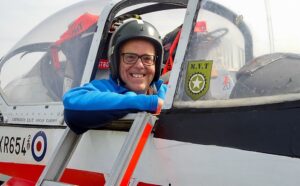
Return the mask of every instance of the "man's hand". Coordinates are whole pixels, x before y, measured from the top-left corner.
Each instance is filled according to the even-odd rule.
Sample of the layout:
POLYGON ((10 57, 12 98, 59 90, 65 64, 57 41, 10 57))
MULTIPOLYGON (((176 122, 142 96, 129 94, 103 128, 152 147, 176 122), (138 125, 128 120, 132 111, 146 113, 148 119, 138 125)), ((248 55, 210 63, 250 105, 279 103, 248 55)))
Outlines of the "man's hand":
POLYGON ((155 115, 159 115, 161 111, 164 101, 162 99, 158 98, 158 104, 157 109, 155 113, 155 115))

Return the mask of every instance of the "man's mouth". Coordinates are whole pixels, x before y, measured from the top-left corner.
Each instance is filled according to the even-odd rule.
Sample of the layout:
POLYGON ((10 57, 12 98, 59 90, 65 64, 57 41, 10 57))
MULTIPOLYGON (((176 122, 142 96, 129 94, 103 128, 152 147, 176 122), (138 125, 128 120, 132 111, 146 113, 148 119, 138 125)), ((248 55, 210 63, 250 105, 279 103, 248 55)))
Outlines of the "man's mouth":
POLYGON ((134 78, 142 78, 146 75, 142 74, 130 73, 130 75, 134 78))

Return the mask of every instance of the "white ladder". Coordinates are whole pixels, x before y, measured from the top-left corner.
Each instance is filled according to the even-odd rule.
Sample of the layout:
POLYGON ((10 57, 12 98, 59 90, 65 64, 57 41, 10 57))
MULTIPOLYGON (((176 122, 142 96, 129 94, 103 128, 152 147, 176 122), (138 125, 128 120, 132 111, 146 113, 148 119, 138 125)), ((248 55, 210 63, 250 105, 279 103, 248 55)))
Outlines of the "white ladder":
MULTIPOLYGON (((147 140, 150 135, 157 118, 151 114, 146 112, 142 112, 135 114, 135 118, 133 123, 125 140, 109 175, 108 180, 106 180, 106 186, 114 186, 119 185, 124 186, 129 184, 132 175, 134 171, 147 140)), ((56 186, 69 185, 71 184, 60 183, 59 181, 80 140, 82 136, 76 134, 67 127, 61 139, 53 153, 50 159, 36 184, 38 186, 56 186)))

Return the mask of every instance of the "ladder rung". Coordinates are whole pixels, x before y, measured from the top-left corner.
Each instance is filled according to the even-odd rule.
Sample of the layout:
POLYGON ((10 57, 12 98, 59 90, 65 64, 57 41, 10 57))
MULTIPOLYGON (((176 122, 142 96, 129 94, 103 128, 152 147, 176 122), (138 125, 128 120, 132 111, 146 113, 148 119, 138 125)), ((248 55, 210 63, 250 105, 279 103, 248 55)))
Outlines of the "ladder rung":
POLYGON ((109 178, 105 185, 107 186, 124 185, 128 185, 129 180, 133 173, 138 160, 141 154, 145 144, 150 134, 154 124, 157 119, 156 117, 149 113, 141 112, 137 114, 135 119, 126 138, 120 151, 115 161, 112 169, 110 172, 109 178), (141 149, 136 150, 140 147, 141 149), (139 151, 139 153, 135 153, 139 151), (144 136, 142 135, 147 134, 144 136))
MULTIPOLYGON (((157 118, 151 114, 146 112, 141 112, 136 114, 127 116, 127 118, 122 119, 129 119, 134 116, 134 121, 120 151, 114 164, 110 175, 106 185, 111 186, 120 185, 122 183, 128 183, 130 178, 133 173, 138 160, 143 150, 141 150, 137 153, 136 149, 138 145, 142 149, 143 149, 146 142, 150 134, 154 124, 157 118), (130 171, 128 171, 129 162, 132 165, 130 171)), ((67 184, 58 182, 68 163, 82 136, 75 133, 69 128, 67 127, 62 137, 54 151, 50 159, 40 177, 36 185, 39 186, 65 186, 71 184, 67 184)))

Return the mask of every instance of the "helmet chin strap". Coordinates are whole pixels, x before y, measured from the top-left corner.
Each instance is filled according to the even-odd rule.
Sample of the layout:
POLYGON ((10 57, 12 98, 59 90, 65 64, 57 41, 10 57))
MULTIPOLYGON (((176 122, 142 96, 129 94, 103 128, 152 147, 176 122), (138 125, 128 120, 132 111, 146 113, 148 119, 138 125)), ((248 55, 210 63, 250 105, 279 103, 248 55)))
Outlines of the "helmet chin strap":
POLYGON ((147 91, 147 95, 150 95, 157 94, 157 89, 155 85, 156 84, 151 84, 153 85, 150 85, 147 91))

